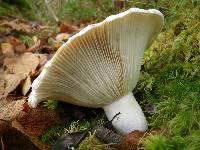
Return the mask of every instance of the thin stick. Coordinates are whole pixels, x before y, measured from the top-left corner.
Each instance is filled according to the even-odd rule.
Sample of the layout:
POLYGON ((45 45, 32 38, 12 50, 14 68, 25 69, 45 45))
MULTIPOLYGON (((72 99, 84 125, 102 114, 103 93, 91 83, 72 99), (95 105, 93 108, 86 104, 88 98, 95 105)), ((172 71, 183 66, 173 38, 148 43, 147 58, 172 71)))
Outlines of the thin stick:
POLYGON ((5 149, 2 136, 1 135, 1 140, 2 150, 6 150, 5 149))
POLYGON ((59 20, 57 16, 56 16, 54 12, 49 5, 49 4, 48 0, 45 0, 45 3, 48 10, 52 15, 53 18, 58 24, 59 20))

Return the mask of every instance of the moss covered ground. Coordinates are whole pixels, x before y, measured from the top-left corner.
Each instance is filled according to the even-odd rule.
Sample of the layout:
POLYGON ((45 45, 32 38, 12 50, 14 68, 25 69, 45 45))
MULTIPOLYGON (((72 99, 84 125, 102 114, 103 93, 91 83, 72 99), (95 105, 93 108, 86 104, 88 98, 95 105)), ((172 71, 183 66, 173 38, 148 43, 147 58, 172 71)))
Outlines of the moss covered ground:
POLYGON ((164 12, 165 16, 165 26, 162 33, 159 36, 154 44, 145 54, 143 67, 139 82, 137 86, 136 94, 141 100, 141 104, 148 104, 157 106, 155 112, 150 113, 146 113, 150 125, 150 129, 155 128, 161 128, 164 130, 162 135, 158 137, 156 135, 143 139, 144 149, 150 150, 161 149, 175 149, 180 150, 185 149, 189 150, 193 149, 196 150, 200 149, 200 12, 200 1, 173 1, 167 4, 162 3, 163 7, 168 7, 164 12))

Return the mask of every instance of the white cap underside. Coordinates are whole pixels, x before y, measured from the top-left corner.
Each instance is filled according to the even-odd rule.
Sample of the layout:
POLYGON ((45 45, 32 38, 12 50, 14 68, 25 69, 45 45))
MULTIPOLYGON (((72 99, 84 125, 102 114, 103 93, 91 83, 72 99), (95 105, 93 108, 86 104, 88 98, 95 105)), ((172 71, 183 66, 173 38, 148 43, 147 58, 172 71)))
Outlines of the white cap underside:
POLYGON ((163 24, 163 15, 157 10, 152 9, 146 10, 136 8, 132 8, 120 14, 108 17, 103 22, 88 26, 72 37, 59 49, 50 62, 46 64, 44 69, 37 79, 34 82, 32 86, 32 92, 29 98, 29 105, 35 108, 37 104, 42 101, 51 98, 61 100, 70 103, 83 106, 92 107, 101 107, 114 101, 133 90, 138 80, 141 64, 141 62, 144 50, 151 44, 160 31, 163 24))

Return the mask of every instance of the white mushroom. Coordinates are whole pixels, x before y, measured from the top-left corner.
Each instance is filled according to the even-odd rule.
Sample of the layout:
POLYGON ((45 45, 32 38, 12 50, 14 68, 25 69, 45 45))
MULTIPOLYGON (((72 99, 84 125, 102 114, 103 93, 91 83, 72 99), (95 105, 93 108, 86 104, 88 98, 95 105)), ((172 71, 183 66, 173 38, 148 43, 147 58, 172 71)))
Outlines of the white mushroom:
POLYGON ((72 37, 60 48, 54 56, 45 66, 43 70, 36 80, 32 83, 32 92, 29 98, 28 102, 31 107, 36 107, 38 103, 48 99, 55 99, 81 106, 98 108, 96 107, 102 107, 110 121, 117 113, 121 113, 112 123, 119 133, 126 134, 134 130, 139 130, 143 131, 147 130, 147 122, 143 113, 139 105, 135 99, 131 91, 135 88, 139 76, 143 54, 145 49, 149 47, 161 30, 163 23, 163 17, 162 13, 154 9, 145 10, 136 8, 132 8, 119 14, 108 17, 102 22, 88 26, 72 37))

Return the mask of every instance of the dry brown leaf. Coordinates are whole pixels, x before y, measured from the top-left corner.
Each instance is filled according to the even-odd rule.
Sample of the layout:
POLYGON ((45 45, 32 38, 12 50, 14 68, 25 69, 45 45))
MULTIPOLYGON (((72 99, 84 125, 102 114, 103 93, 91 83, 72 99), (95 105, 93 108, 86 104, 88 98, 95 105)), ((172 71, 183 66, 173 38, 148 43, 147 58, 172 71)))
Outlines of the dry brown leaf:
POLYGON ((114 0, 114 5, 116 8, 123 9, 125 6, 125 0, 114 0))
POLYGON ((24 103, 23 107, 23 111, 27 113, 30 111, 30 108, 27 102, 25 103, 24 103))
POLYGON ((80 30, 78 27, 71 25, 67 23, 61 23, 60 26, 60 32, 62 33, 66 33, 64 32, 69 33, 73 33, 81 31, 80 30))
POLYGON ((16 88, 24 78, 22 78, 24 77, 16 74, 7 74, 6 73, 5 78, 6 84, 5 82, 4 96, 6 96, 11 92, 15 90, 16 88))
POLYGON ((6 121, 0 120, 0 136, 5 132, 6 132, 7 129, 10 128, 10 123, 6 121))
POLYGON ((14 127, 10 127, 5 131, 4 132, 1 136, 2 140, 2 142, 4 146, 3 150, 42 150, 36 146, 26 134, 22 133, 15 128, 15 125, 14 127))
MULTIPOLYGON (((16 120, 15 119, 12 123, 12 127, 19 131, 23 135, 28 137, 28 141, 25 143, 29 145, 25 147, 30 147, 31 143, 26 143, 30 141, 33 143, 31 144, 33 144, 38 148, 42 150, 48 150, 52 149, 50 147, 50 145, 49 145, 45 143, 44 143, 37 138, 38 137, 33 136, 28 133, 26 133, 23 126, 16 120)), ((25 146, 24 141, 23 139, 21 142, 21 145, 25 146)), ((28 149, 32 149, 34 148, 30 148, 28 149)), ((17 138, 19 136, 18 134, 17 138)), ((16 138, 15 136, 14 138, 16 138)))
POLYGON ((1 99, 1 95, 5 94, 4 93, 5 83, 4 75, 4 72, 0 67, 0 101, 1 99))
POLYGON ((2 43, 1 45, 2 53, 7 57, 13 57, 14 55, 14 50, 13 46, 9 43, 2 43))
POLYGON ((16 28, 16 22, 18 19, 11 20, 7 18, 5 18, 5 20, 0 21, 0 26, 7 26, 12 28, 12 29, 16 28), (8 19, 8 20, 7 21, 7 19, 8 19))
POLYGON ((59 43, 55 43, 54 46, 56 50, 60 48, 63 44, 62 44, 58 42, 59 43))
POLYGON ((17 117, 17 121, 23 126, 25 132, 29 135, 35 136, 38 137, 42 135, 49 127, 59 121, 59 117, 57 112, 54 110, 46 108, 39 108, 39 107, 35 109, 31 109, 28 113, 24 112, 20 113, 21 114, 17 117))
POLYGON ((46 54, 35 54, 38 56, 39 62, 39 67, 37 68, 40 68, 36 70, 35 73, 31 74, 32 77, 36 77, 40 74, 44 67, 44 66, 48 60, 48 56, 50 55, 46 54))
POLYGON ((29 75, 24 81, 22 84, 22 94, 25 95, 26 95, 29 90, 31 86, 31 79, 29 75))
POLYGON ((47 54, 36 54, 39 60, 39 66, 41 67, 45 65, 45 64, 48 60, 47 54))
POLYGON ((35 44, 38 40, 37 35, 36 37, 35 34, 32 38, 35 44))
POLYGON ((71 36, 71 34, 65 33, 61 33, 57 35, 55 39, 57 39, 55 40, 59 42, 62 41, 67 41, 71 36))
POLYGON ((13 36, 9 36, 8 40, 10 44, 11 43, 12 44, 16 52, 23 53, 27 51, 27 48, 26 47, 20 40, 13 36))
POLYGON ((0 120, 1 120, 9 122, 13 121, 20 113, 23 109, 23 105, 25 102, 26 101, 25 98, 20 100, 4 103, 6 104, 0 106, 0 120))
POLYGON ((35 72, 36 69, 39 64, 39 59, 36 54, 31 53, 27 52, 19 56, 16 56, 12 58, 6 58, 5 57, 4 64, 7 68, 7 73, 2 77, 1 91, 5 92, 2 94, 0 94, 0 98, 2 97, 6 97, 10 92, 14 91, 21 82, 22 80, 26 79, 24 83, 23 82, 22 91, 23 95, 27 95, 26 94, 30 88, 31 82, 31 80, 30 75, 35 72), (4 84, 4 88, 3 86, 4 84))
POLYGON ((0 26, 7 26, 13 29, 14 30, 27 33, 32 33, 33 31, 32 27, 27 24, 24 20, 16 19, 9 21, 8 20, 4 20, 0 22, 0 26))
POLYGON ((26 32, 27 33, 31 33, 32 32, 32 28, 28 25, 24 23, 21 23, 17 25, 16 30, 19 31, 26 32))
POLYGON ((5 80, 4 79, 0 77, 0 95, 3 95, 4 93, 5 80))
POLYGON ((37 41, 36 41, 34 45, 30 47, 27 51, 32 52, 36 52, 39 48, 41 44, 41 41, 39 40, 37 41))
POLYGON ((10 73, 13 73, 19 75, 23 77, 23 79, 27 77, 30 74, 34 73, 36 69, 39 64, 39 60, 37 56, 37 55, 34 54, 29 52, 27 52, 23 54, 22 55, 11 58, 5 58, 4 63, 5 67, 6 66, 10 73))

